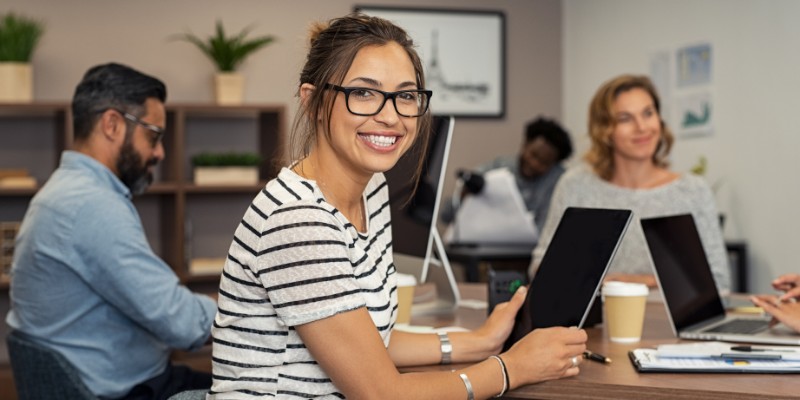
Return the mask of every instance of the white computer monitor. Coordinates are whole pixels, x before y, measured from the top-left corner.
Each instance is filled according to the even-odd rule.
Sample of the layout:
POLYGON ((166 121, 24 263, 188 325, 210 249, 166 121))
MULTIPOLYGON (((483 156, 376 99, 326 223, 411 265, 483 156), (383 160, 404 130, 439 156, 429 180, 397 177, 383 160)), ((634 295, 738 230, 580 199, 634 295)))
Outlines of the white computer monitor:
POLYGON ((446 169, 455 119, 451 116, 434 116, 432 122, 432 132, 429 138, 429 145, 420 179, 414 193, 414 172, 421 156, 418 143, 401 158, 395 167, 385 173, 390 195, 392 221, 393 253, 394 264, 399 272, 413 275, 421 282, 431 282, 435 284, 437 296, 430 301, 415 304, 412 308, 412 314, 420 314, 452 311, 460 299, 460 295, 436 225, 440 208, 446 169), (413 198, 409 200, 409 194, 415 193, 413 198))

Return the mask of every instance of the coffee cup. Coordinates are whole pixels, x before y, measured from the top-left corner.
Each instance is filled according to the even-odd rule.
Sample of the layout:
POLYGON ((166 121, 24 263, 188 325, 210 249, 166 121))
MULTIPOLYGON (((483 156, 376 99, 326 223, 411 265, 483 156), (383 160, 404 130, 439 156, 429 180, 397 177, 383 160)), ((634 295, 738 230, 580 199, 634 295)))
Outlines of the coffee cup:
POLYGON ((646 302, 649 292, 648 287, 644 284, 611 281, 604 284, 602 288, 602 293, 605 316, 606 328, 611 341, 622 343, 632 343, 640 341, 642 333, 646 302))
POLYGON ((414 294, 414 289, 416 285, 416 279, 413 275, 397 273, 397 289, 398 299, 397 324, 407 324, 410 322, 411 310, 414 294))

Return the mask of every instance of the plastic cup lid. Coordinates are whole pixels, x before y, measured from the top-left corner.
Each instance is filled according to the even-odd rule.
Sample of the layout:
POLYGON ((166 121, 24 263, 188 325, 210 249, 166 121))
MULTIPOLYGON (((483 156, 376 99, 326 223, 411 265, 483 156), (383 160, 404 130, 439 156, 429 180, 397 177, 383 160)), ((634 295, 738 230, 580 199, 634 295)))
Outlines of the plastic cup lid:
POLYGON ((649 293, 649 289, 646 284, 611 281, 604 284, 602 288, 602 294, 608 296, 647 296, 649 293))
POLYGON ((409 274, 407 274, 397 273, 397 285, 400 286, 415 286, 417 283, 416 279, 413 275, 409 274))

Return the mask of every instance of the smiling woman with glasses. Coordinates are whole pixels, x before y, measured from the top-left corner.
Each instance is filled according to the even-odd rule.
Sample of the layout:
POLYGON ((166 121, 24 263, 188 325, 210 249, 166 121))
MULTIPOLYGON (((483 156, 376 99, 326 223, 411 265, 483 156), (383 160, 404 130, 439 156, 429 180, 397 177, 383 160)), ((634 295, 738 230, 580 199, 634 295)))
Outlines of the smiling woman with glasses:
POLYGON ((424 159, 432 120, 428 107, 432 92, 425 89, 424 67, 405 30, 383 19, 356 13, 312 27, 309 52, 298 82, 299 107, 293 131, 293 162, 256 195, 236 230, 220 280, 219 309, 214 324, 212 357, 214 382, 208 398, 242 398, 254 394, 265 397, 401 399, 434 398, 485 399, 524 384, 578 374, 577 361, 585 348, 586 332, 565 328, 534 331, 498 357, 525 297, 521 289, 508 304, 498 305, 479 330, 446 334, 419 334, 395 331, 398 310, 397 270, 394 266, 389 188, 383 173, 396 166, 398 160, 414 146, 421 156, 417 170, 424 159), (400 374, 397 367, 452 363, 475 363, 454 373, 444 371, 400 374))

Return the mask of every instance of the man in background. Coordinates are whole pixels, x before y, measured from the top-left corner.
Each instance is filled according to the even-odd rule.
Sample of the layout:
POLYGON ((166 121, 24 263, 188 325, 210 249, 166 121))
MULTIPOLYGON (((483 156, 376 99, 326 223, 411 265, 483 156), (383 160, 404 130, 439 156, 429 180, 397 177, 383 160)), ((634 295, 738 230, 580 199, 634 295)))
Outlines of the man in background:
MULTIPOLYGON (((572 154, 572 146, 568 132, 553 120, 540 117, 526 125, 524 140, 518 156, 501 156, 486 164, 481 165, 474 171, 478 174, 482 174, 488 171, 499 168, 507 168, 514 176, 518 188, 528 211, 534 213, 534 222, 538 232, 543 227, 549 207, 550 200, 557 182, 566 169, 560 163, 572 154)), ((449 198, 444 201, 441 216, 442 221, 446 223, 454 222, 458 209, 449 198)), ((469 195, 466 190, 461 196, 469 195)))
POLYGON ((153 168, 166 156, 162 140, 166 119, 165 107, 166 87, 161 81, 125 66, 111 63, 90 68, 76 88, 72 102, 74 149, 62 152, 60 165, 30 203, 18 234, 11 274, 11 309, 7 317, 9 326, 36 341, 60 353, 78 369, 81 379, 92 392, 102 398, 161 399, 184 390, 210 388, 210 375, 170 364, 169 357, 172 349, 196 349, 207 341, 216 310, 215 301, 206 296, 194 294, 180 284, 176 274, 150 248, 139 215, 130 198, 142 193, 153 180, 153 168))

